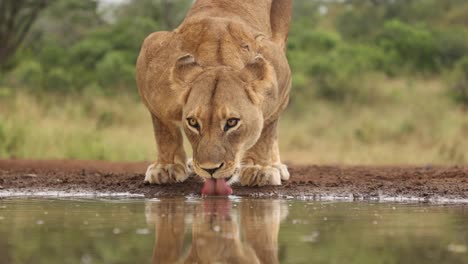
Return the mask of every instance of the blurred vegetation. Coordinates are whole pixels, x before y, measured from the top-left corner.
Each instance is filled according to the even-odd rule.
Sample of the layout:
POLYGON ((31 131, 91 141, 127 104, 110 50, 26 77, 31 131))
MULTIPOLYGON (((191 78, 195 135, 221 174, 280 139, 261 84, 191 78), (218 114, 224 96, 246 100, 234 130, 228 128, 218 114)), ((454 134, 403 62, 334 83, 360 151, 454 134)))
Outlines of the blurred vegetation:
MULTIPOLYGON (((430 77, 443 77, 456 71, 461 72, 460 67, 456 67, 468 52, 468 22, 459 13, 459 9, 468 10, 468 2, 453 0, 446 1, 428 0, 400 0, 388 1, 384 0, 368 1, 324 1, 295 1, 296 9, 288 45, 288 55, 294 75, 293 98, 308 100, 313 96, 337 102, 347 102, 368 103, 381 98, 379 83, 363 84, 377 72, 389 77, 395 78, 430 77), (315 14, 312 19, 309 14, 315 14)), ((449 93, 460 94, 460 88, 446 83, 449 93)), ((463 99, 456 102, 466 103, 463 99)), ((460 78, 459 74, 452 78, 460 78)))
POLYGON ((135 82, 135 62, 143 39, 152 32, 164 29, 180 20, 189 6, 189 1, 179 1, 175 3, 171 1, 163 1, 141 0, 118 4, 90 0, 57 0, 50 3, 32 28, 22 46, 12 60, 3 62, 3 83, 16 88, 24 88, 43 91, 70 92, 80 92, 86 89, 94 89, 110 94, 123 91, 136 93, 135 82), (166 14, 165 10, 171 11, 169 18, 166 14))
MULTIPOLYGON (((378 97, 378 87, 361 84, 371 75, 377 72, 391 77, 440 75, 444 74, 453 75, 448 90, 456 95, 456 102, 465 103, 463 76, 466 72, 462 60, 468 52, 468 20, 460 10, 468 10, 468 2, 461 0, 440 1, 436 0, 361 0, 325 1, 295 1, 293 22, 288 47, 288 54, 294 75, 293 98, 319 97, 338 102, 348 101, 365 103, 378 97)), ((111 94, 119 91, 136 92, 134 79, 135 63, 142 40, 151 32, 173 28, 182 20, 192 1, 184 0, 153 0, 101 2, 92 0, 57 0, 50 2, 30 31, 23 44, 10 61, 3 63, 2 82, 10 87, 63 92, 82 91, 86 89, 94 89, 111 94)))
MULTIPOLYGON (((303 127, 296 131, 282 130, 284 152, 301 154, 286 157, 295 160, 333 162, 425 162, 455 163, 468 161, 465 151, 468 126, 468 18, 468 2, 464 0, 345 0, 336 1, 315 0, 295 0, 294 13, 288 45, 288 56, 293 74, 293 86, 290 106, 284 120, 303 127), (399 147, 409 148, 407 156, 395 153, 399 147), (374 148, 380 148, 374 153, 366 152, 374 148), (428 155, 417 155, 418 151, 428 155)), ((18 49, 8 60, 0 61, 0 107, 0 156, 40 157, 53 141, 52 134, 57 133, 64 137, 60 151, 47 151, 51 157, 115 159, 148 159, 154 146, 150 128, 146 128, 149 119, 140 106, 135 81, 135 63, 142 40, 151 32, 172 29, 180 23, 192 2, 187 0, 134 0, 124 1, 56 0, 47 2, 18 49), (144 123, 148 140, 138 146, 110 146, 113 136, 117 142, 122 129, 127 132, 136 123, 144 123), (96 101, 116 105, 99 107, 99 111, 87 112, 96 101), (83 137, 95 145, 78 147, 78 143, 83 137), (28 141, 30 137, 36 138, 36 148, 28 141), (53 120, 58 124, 43 125, 53 120), (66 108, 59 114, 61 105, 66 108), (31 130, 39 131, 31 136, 31 130)), ((142 141, 129 132, 128 137, 138 142, 142 141)))
POLYGON ((25 37, 41 11, 48 5, 49 1, 47 0, 0 0, 0 7, 0 66, 3 66, 15 53, 20 46, 25 37))

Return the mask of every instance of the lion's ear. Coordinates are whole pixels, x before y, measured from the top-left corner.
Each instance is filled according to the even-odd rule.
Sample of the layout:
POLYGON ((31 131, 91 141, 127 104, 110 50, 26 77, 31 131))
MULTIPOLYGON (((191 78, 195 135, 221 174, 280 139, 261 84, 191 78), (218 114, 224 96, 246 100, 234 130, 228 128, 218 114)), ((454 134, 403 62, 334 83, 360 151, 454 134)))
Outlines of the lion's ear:
POLYGON ((251 100, 255 103, 257 103, 263 99, 265 94, 275 94, 277 83, 276 78, 276 74, 274 69, 261 55, 257 55, 251 63, 247 64, 241 73, 241 77, 244 81, 248 83, 247 91, 251 100))
POLYGON ((202 68, 191 54, 187 54, 178 58, 173 68, 172 67, 171 77, 172 81, 180 85, 186 84, 191 82, 202 70, 202 68))

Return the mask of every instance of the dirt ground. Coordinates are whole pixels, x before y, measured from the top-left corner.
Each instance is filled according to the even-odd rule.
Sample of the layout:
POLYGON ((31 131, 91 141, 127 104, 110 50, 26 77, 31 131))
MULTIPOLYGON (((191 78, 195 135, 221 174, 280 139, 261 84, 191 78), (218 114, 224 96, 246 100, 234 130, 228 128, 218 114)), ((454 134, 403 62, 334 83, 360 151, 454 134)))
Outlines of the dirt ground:
MULTIPOLYGON (((364 200, 397 197, 403 197, 416 198, 423 201, 427 200, 450 199, 468 199, 468 166, 333 166, 300 166, 290 165, 291 179, 281 186, 273 187, 249 187, 233 186, 234 194, 240 196, 271 197, 294 197, 317 198, 328 197, 360 199, 364 200)), ((28 160, 0 160, 0 191, 20 191, 31 192, 49 190, 55 191, 76 192, 82 191, 119 193, 124 192, 143 194, 147 197, 161 197, 187 195, 199 196, 203 183, 197 178, 191 178, 183 183, 159 186, 155 185, 147 185, 143 183, 144 175, 148 162, 134 163, 91 161, 55 160, 50 161, 28 160)))

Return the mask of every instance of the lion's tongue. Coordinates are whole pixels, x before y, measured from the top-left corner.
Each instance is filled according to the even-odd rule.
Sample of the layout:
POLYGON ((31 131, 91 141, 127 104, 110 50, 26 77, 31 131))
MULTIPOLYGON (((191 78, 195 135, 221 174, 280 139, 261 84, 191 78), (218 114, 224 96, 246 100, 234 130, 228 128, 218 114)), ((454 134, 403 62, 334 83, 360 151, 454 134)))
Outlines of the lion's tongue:
POLYGON ((202 195, 217 195, 226 196, 232 194, 232 188, 228 185, 224 179, 206 179, 206 180, 202 189, 202 195))
POLYGON ((226 196, 232 194, 232 188, 226 183, 225 179, 217 179, 216 182, 216 194, 219 195, 226 196))
POLYGON ((214 179, 206 179, 206 180, 203 186, 202 191, 202 195, 215 195, 216 193, 216 183, 214 179))

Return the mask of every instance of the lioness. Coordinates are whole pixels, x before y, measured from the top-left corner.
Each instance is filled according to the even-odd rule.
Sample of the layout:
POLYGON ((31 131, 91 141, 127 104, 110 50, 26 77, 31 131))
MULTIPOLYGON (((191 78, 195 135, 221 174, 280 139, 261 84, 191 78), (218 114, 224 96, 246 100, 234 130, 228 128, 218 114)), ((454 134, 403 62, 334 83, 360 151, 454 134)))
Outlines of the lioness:
POLYGON ((242 185, 256 186, 269 185, 281 185, 281 180, 289 180, 288 168, 281 163, 278 145, 277 127, 279 116, 288 103, 291 84, 291 75, 285 52, 293 0, 197 0, 180 26, 173 31, 152 33, 144 41, 137 62, 137 82, 141 98, 151 114, 158 150, 158 159, 147 169, 145 181, 156 184, 182 182, 188 178, 189 172, 181 131, 183 129, 193 148, 193 171, 205 179, 203 194, 231 194, 230 185, 237 175, 242 185))
POLYGON ((147 223, 155 225, 155 240, 153 254, 153 263, 253 263, 266 263, 270 264, 279 263, 278 254, 278 238, 281 221, 287 217, 288 207, 277 200, 243 200, 238 207, 233 207, 230 200, 206 199, 199 203, 187 203, 182 199, 169 199, 156 202, 146 202, 145 211, 147 223), (186 229, 191 230, 191 240, 187 240, 186 229))

